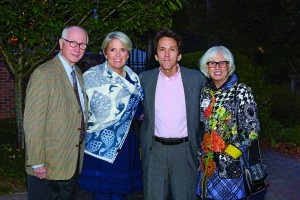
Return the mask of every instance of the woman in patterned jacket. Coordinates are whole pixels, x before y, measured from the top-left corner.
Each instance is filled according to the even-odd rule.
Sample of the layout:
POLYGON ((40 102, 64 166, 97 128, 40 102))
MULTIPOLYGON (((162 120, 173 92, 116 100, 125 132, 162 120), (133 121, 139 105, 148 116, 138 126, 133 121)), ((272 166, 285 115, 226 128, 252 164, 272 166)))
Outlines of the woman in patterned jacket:
POLYGON ((80 178, 80 187, 86 191, 93 192, 95 200, 116 200, 127 199, 127 194, 142 190, 142 183, 140 163, 139 144, 139 139, 133 128, 131 123, 133 118, 141 119, 142 115, 142 109, 141 102, 143 94, 138 75, 125 65, 130 53, 132 47, 132 43, 128 36, 121 32, 111 32, 105 38, 102 44, 102 48, 107 61, 102 64, 92 67, 84 73, 85 88, 88 99, 88 109, 89 115, 84 159, 83 163, 83 167, 80 178))
POLYGON ((257 109, 257 105, 250 89, 245 85, 238 82, 238 76, 234 73, 235 69, 234 60, 232 54, 226 47, 220 46, 216 46, 209 49, 199 61, 200 69, 211 81, 201 92, 200 105, 200 121, 204 131, 199 152, 199 180, 197 190, 197 194, 203 199, 211 199, 226 200, 243 199, 247 196, 242 172, 243 164, 244 159, 247 166, 249 161, 247 153, 252 141, 256 139, 260 130, 257 109))

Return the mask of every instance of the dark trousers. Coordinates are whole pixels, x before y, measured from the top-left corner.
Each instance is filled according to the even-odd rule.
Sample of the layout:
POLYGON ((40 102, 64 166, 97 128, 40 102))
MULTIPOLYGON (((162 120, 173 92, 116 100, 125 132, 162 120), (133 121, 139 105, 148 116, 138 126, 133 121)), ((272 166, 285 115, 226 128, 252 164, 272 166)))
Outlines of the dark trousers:
MULTIPOLYGON (((79 186, 79 159, 78 160, 78 161, 75 173, 71 179, 67 180, 54 180, 40 179, 34 176, 28 175, 27 176, 28 198, 28 200, 76 200, 77 198, 77 194, 79 186)), ((78 157, 79 158, 79 154, 78 157)))
POLYGON ((75 200, 77 197, 77 192, 78 188, 79 178, 78 174, 76 174, 69 180, 61 180, 61 181, 42 179, 36 178, 35 176, 27 175, 28 193, 28 199, 31 200, 75 200))

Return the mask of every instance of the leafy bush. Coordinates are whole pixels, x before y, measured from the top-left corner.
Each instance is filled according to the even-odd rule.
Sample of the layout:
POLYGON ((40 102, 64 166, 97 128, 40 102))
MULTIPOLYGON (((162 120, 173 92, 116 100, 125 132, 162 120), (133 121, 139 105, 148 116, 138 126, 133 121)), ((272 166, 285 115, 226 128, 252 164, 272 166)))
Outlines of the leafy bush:
POLYGON ((1 144, 0 147, 0 157, 1 155, 0 164, 0 179, 13 184, 25 184, 25 167, 24 150, 21 150, 17 148, 17 147, 10 144, 1 144))
POLYGON ((196 52, 188 53, 183 55, 182 58, 181 62, 180 60, 180 65, 181 65, 185 67, 192 69, 195 69, 199 70, 198 62, 201 56, 202 56, 204 52, 200 51, 198 51, 196 52))
POLYGON ((17 144, 17 136, 16 119, 0 119, 0 135, 1 139, 0 146, 0 185, 0 194, 12 193, 12 185, 25 185, 25 165, 24 150, 18 149, 17 144))
POLYGON ((0 181, 0 195, 9 194, 13 193, 12 192, 12 187, 9 185, 5 183, 1 183, 0 181))
POLYGON ((300 128, 299 124, 300 118, 300 98, 298 94, 292 93, 287 85, 269 85, 265 88, 265 92, 269 94, 270 98, 270 103, 269 120, 265 123, 268 128, 267 130, 268 132, 269 138, 272 138, 272 144, 279 143, 292 143, 300 145, 300 128))
POLYGON ((291 90, 288 85, 268 85, 268 87, 266 87, 266 92, 270 94, 270 98, 272 99, 271 110, 270 115, 271 115, 273 119, 277 119, 284 127, 291 127, 295 125, 300 122, 300 96, 295 93, 291 92, 291 90))
POLYGON ((1 119, 0 122, 0 138, 1 136, 0 144, 17 144, 17 126, 16 119, 12 118, 9 118, 5 119, 1 119))
POLYGON ((293 143, 299 146, 300 146, 300 125, 298 124, 296 124, 296 125, 290 128, 281 129, 275 139, 280 142, 287 143, 293 143))

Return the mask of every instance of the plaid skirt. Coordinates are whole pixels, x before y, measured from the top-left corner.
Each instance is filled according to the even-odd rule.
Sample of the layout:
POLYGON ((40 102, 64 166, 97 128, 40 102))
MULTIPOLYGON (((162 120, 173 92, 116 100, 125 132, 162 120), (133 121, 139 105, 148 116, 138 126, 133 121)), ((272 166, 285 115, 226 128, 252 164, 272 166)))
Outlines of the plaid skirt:
POLYGON ((243 174, 237 178, 232 179, 228 179, 222 178, 218 175, 218 170, 217 168, 215 172, 211 177, 207 178, 206 188, 201 188, 201 185, 202 173, 200 170, 198 184, 196 194, 197 192, 197 195, 204 199, 225 200, 235 200, 242 199, 246 197, 246 193, 244 185, 244 181, 243 174), (204 189, 206 193, 206 197, 203 197, 203 193, 204 189))

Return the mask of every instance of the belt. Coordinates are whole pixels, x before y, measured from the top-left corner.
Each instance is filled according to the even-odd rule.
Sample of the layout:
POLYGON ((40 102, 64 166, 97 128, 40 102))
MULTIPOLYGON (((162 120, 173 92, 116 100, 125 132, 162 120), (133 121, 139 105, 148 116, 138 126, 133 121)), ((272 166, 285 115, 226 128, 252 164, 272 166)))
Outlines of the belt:
POLYGON ((188 141, 188 137, 180 138, 163 138, 155 136, 154 135, 154 140, 161 143, 161 144, 166 145, 175 145, 183 143, 188 141))

